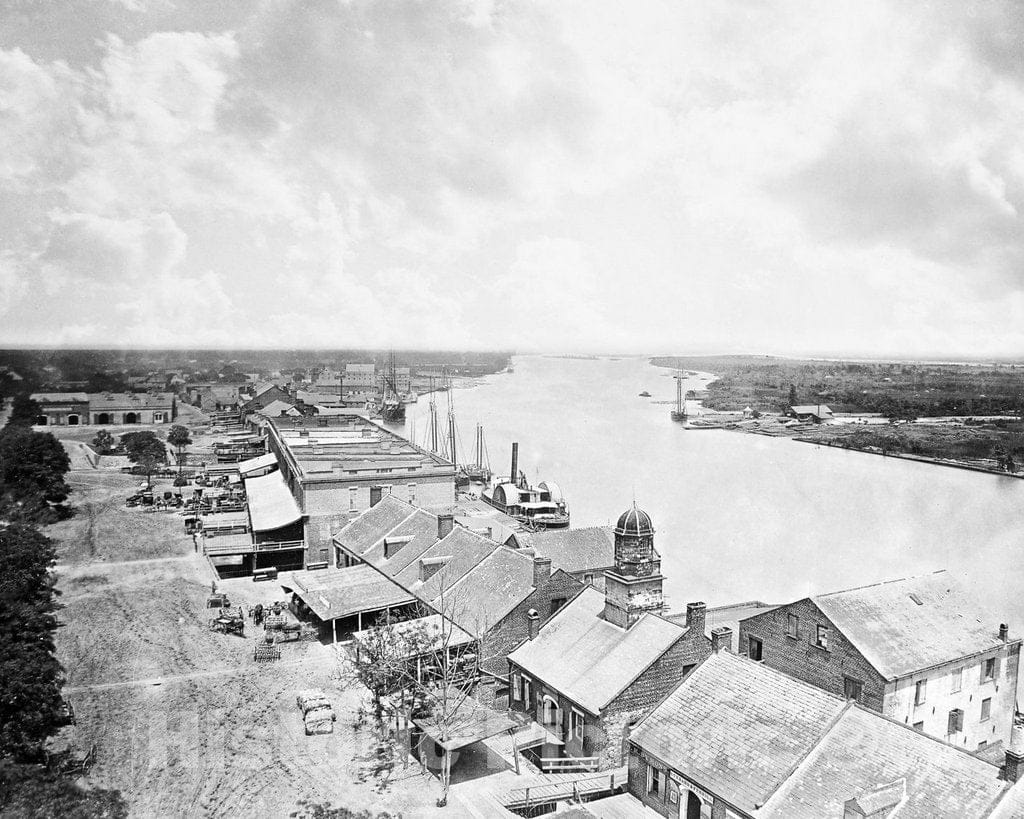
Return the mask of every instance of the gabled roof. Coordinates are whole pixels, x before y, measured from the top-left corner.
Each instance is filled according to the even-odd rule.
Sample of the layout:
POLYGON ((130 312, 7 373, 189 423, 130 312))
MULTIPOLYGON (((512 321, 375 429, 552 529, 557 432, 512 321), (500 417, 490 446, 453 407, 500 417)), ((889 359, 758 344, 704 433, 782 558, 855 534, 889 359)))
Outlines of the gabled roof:
POLYGON ((35 393, 31 394, 30 399, 42 405, 49 403, 89 402, 89 395, 83 392, 68 392, 66 393, 35 393))
POLYGON ((418 557, 410 561, 403 548, 394 558, 394 562, 388 561, 378 564, 384 571, 425 599, 432 598, 442 585, 450 585, 456 582, 471 568, 498 547, 494 542, 461 527, 456 527, 453 531, 424 550, 418 557), (425 583, 420 580, 420 560, 447 558, 443 567, 425 583), (392 571, 401 564, 400 570, 392 571))
POLYGON ((436 589, 437 593, 429 601, 434 608, 445 613, 454 621, 473 634, 482 634, 496 624, 533 591, 533 560, 509 547, 498 546, 446 589, 436 589))
POLYGON ((415 507, 390 495, 386 495, 376 504, 359 515, 333 536, 335 541, 354 554, 360 556, 378 542, 383 535, 414 513, 415 507))
POLYGON ((90 410, 94 411, 104 409, 124 409, 128 410, 149 409, 169 409, 175 401, 175 395, 171 393, 93 393, 88 396, 90 404, 90 410))
POLYGON ((601 618, 605 604, 605 595, 592 587, 587 587, 546 622, 535 639, 527 641, 509 655, 508 659, 596 715, 687 631, 681 626, 651 614, 645 614, 627 631, 601 618))
POLYGON ((726 651, 711 655, 687 676, 680 685, 631 732, 631 739, 659 760, 747 812, 764 802, 846 707, 845 700, 726 651))
POLYGON ((566 571, 570 573, 608 568, 614 566, 614 536, 612 526, 571 529, 551 529, 536 533, 520 533, 515 536, 523 548, 533 548, 537 556, 548 557, 557 562, 566 571))
POLYGON ((816 405, 795 405, 790 408, 793 412, 800 415, 807 414, 814 415, 818 417, 824 417, 832 414, 832 410, 825 404, 816 405))
POLYGON ((985 815, 1004 787, 997 767, 957 748, 751 660, 724 651, 707 657, 632 733, 631 740, 649 754, 741 810, 769 819, 842 819, 843 803, 905 776, 907 796, 896 815, 901 819, 935 819, 985 815))
POLYGON ((258 411, 258 413, 267 417, 276 417, 284 413, 292 415, 301 415, 300 411, 294 408, 294 404, 279 399, 271 402, 258 411))
POLYGON ((893 819, 956 819, 982 816, 1007 786, 999 777, 999 767, 948 744, 855 705, 847 710, 805 760, 758 814, 771 819, 821 819, 844 816, 844 801, 872 792, 879 785, 906 778, 906 794, 893 819))
POLYGON ((872 665, 888 680, 1005 645, 998 637, 999 618, 987 611, 965 587, 946 571, 815 596, 809 598, 872 665))

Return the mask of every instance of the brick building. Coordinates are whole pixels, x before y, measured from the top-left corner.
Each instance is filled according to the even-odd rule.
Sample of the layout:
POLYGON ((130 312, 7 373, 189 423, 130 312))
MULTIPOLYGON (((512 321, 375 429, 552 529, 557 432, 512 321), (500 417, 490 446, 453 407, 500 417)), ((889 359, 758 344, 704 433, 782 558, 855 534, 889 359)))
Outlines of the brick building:
POLYGON ((974 752, 1008 744, 1016 705, 1020 639, 1010 639, 1008 629, 985 611, 960 584, 945 571, 806 598, 741 621, 739 651, 754 659, 929 734, 974 752))
POLYGON ((177 399, 170 393, 37 393, 30 397, 40 405, 40 414, 35 423, 42 425, 109 425, 158 424, 169 423, 177 417, 177 399))
POLYGON ((634 814, 641 815, 643 806, 671 819, 959 819, 990 816, 999 803, 1017 790, 1013 785, 1023 771, 1024 753, 1008 752, 997 765, 845 699, 728 651, 728 629, 723 627, 714 633, 715 650, 634 729, 630 738, 628 779, 634 814))
POLYGON ((89 395, 85 393, 36 393, 31 395, 31 400, 35 401, 39 408, 39 414, 35 421, 35 425, 50 426, 69 426, 82 425, 90 423, 89 409, 89 395))
POLYGON ((582 583, 592 585, 600 590, 604 591, 604 572, 615 569, 615 539, 613 526, 599 527, 548 529, 532 533, 522 532, 515 535, 516 540, 521 547, 532 548, 537 555, 554 559, 558 556, 564 569, 582 583))
POLYGON ((419 506, 441 507, 455 502, 455 466, 359 415, 318 415, 309 417, 275 417, 267 420, 266 429, 268 450, 277 457, 283 477, 306 517, 307 540, 313 547, 331 550, 332 536, 359 514, 369 509, 385 496, 391 495, 419 506))
MULTIPOLYGON (((648 514, 634 507, 621 515, 615 528, 614 569, 606 571, 604 592, 589 586, 544 621, 540 610, 528 611, 528 639, 509 655, 510 707, 531 715, 563 744, 548 743, 541 747, 539 763, 544 770, 549 758, 572 759, 580 769, 609 769, 621 764, 630 726, 643 716, 682 679, 688 671, 711 651, 704 630, 704 603, 694 603, 687 606, 688 620, 684 626, 663 618, 662 579, 659 560, 653 546, 654 529, 648 514)), ((564 762, 553 763, 564 769, 564 762)))

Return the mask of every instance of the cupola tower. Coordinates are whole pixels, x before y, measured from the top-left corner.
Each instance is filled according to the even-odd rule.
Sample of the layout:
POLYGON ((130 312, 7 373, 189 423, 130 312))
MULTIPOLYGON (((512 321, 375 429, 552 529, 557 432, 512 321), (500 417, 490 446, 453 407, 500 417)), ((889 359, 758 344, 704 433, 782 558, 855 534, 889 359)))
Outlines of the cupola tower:
POLYGON ((646 612, 661 613, 664 607, 660 558, 654 548, 654 528, 649 515, 637 507, 634 501, 633 507, 621 515, 614 530, 614 550, 615 568, 605 572, 605 619, 623 628, 629 628, 646 612))

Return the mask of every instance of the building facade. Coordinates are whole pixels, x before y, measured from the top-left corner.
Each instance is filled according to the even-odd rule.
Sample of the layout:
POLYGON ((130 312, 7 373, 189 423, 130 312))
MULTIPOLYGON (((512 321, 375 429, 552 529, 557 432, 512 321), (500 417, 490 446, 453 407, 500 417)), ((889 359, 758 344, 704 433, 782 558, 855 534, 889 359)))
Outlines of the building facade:
POLYGON ((171 393, 37 393, 30 397, 40 405, 40 413, 36 423, 40 425, 108 425, 161 424, 173 422, 177 415, 177 398, 171 393))
POLYGON ((975 753, 1009 741, 1016 707, 1020 639, 1010 639, 1008 628, 989 618, 947 572, 806 598, 741 621, 739 651, 754 659, 835 694, 852 699, 878 713, 975 753))
POLYGON ((37 393, 30 396, 31 400, 35 401, 39 408, 39 414, 35 421, 36 425, 45 426, 76 426, 90 423, 89 408, 89 396, 85 393, 37 393))

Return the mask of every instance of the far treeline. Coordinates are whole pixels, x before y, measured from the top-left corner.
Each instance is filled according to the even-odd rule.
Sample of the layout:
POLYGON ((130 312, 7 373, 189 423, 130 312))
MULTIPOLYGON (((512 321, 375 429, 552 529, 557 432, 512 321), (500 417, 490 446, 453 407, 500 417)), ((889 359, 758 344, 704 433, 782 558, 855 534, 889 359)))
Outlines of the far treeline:
POLYGON ((653 358, 652 363, 659 366, 714 373, 717 379, 708 385, 708 396, 702 401, 705 408, 721 410, 741 410, 748 406, 763 413, 781 413, 793 404, 827 404, 834 412, 879 413, 891 418, 907 419, 953 415, 1024 415, 1024 364, 939 364, 915 362, 864 362, 801 360, 766 356, 738 356, 694 356, 653 358))
POLYGON ((32 431, 31 424, 39 409, 21 395, 13 403, 8 423, 0 431, 0 563, 5 569, 0 575, 0 711, 0 815, 7 817, 65 817, 117 819, 127 815, 127 807, 119 791, 81 788, 76 782, 73 761, 67 754, 50 751, 46 742, 71 721, 72 713, 61 694, 65 676, 56 654, 54 639, 60 607, 53 571, 56 560, 55 544, 36 527, 67 517, 73 510, 64 503, 72 490, 64 480, 70 465, 68 454, 52 434, 32 431))

